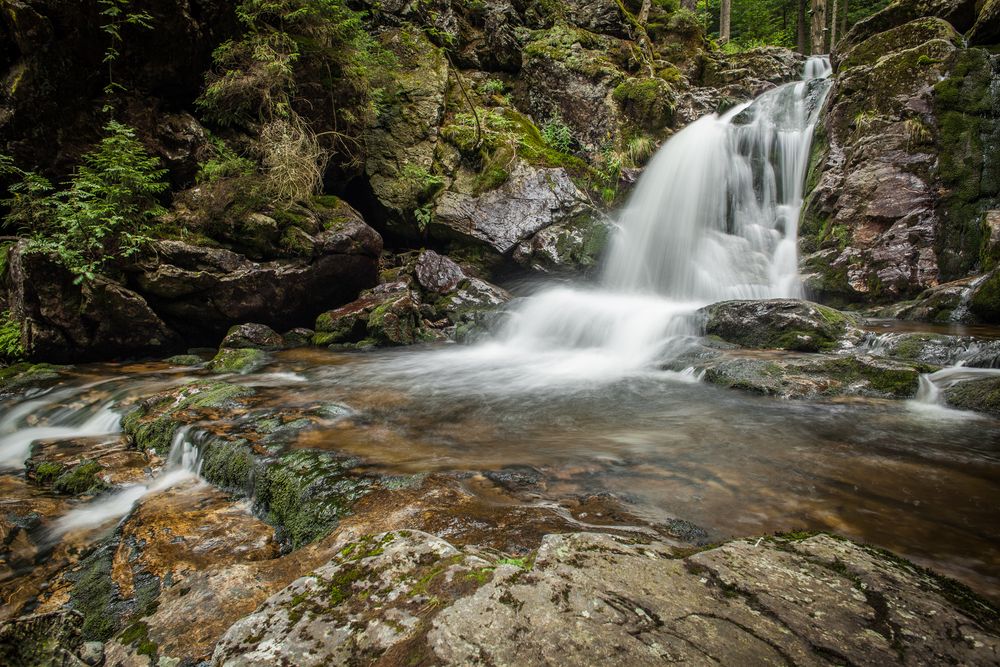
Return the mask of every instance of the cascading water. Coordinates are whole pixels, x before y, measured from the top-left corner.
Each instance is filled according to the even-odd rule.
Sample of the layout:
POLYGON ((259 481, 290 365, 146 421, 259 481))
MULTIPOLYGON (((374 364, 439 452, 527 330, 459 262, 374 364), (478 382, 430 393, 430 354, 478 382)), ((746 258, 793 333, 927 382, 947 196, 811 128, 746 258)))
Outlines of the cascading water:
MULTIPOLYGON (((808 61, 803 80, 772 89, 754 100, 720 115, 703 117, 671 138, 649 164, 622 215, 598 289, 559 288, 531 296, 509 312, 507 322, 492 341, 453 353, 447 364, 461 382, 478 376, 474 389, 527 390, 566 384, 613 381, 643 370, 682 351, 698 332, 690 316, 697 308, 723 299, 789 297, 802 295, 797 272, 797 229, 812 133, 829 87, 830 64, 825 56, 808 61)), ((432 362, 440 379, 441 360, 395 359, 393 372, 421 375, 432 362)))

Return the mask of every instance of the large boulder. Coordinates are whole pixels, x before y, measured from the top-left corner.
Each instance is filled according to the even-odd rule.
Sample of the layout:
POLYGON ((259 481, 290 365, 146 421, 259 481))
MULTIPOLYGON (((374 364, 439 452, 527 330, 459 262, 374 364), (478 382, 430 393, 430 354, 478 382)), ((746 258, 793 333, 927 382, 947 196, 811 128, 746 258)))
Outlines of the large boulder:
POLYGON ((737 664, 765 662, 804 664, 909 664, 953 661, 988 665, 1000 649, 995 609, 955 583, 937 577, 893 555, 822 534, 733 541, 705 551, 687 555, 660 541, 581 533, 546 536, 536 554, 526 559, 497 558, 471 548, 460 549, 428 533, 402 530, 348 542, 333 560, 271 597, 253 613, 232 625, 217 645, 211 662, 222 667, 282 664, 347 665, 365 661, 442 665, 503 664, 535 665, 652 664, 675 662, 737 664))
POLYGON ((710 305, 699 310, 699 315, 704 318, 704 328, 706 335, 718 337, 730 343, 750 348, 767 349, 783 349, 807 352, 814 352, 832 349, 857 342, 862 336, 856 318, 828 307, 804 301, 789 299, 728 301, 710 305))
POLYGON ((431 227, 432 232, 443 237, 455 237, 486 244, 499 253, 509 253, 516 245, 542 230, 594 212, 587 198, 577 187, 566 171, 560 168, 538 168, 522 163, 517 165, 504 184, 497 188, 475 196, 449 191, 440 198, 431 227))
POLYGON ((818 128, 813 148, 807 198, 800 233, 804 282, 813 298, 839 304, 898 301, 973 272, 983 256, 987 241, 984 226, 986 212, 995 208, 1000 186, 989 157, 1000 136, 1000 124, 996 120, 1000 97, 994 84, 1000 61, 981 49, 967 49, 959 30, 967 29, 963 11, 975 3, 938 0, 927 2, 897 2, 854 29, 833 54, 839 70, 822 127, 818 128))
POLYGON ((9 299, 12 312, 22 327, 22 346, 27 357, 62 362, 159 353, 169 349, 178 342, 178 337, 164 322, 141 295, 111 280, 100 278, 77 284, 74 275, 53 256, 32 251, 27 243, 22 242, 11 252, 9 264, 9 299))
POLYGON ((134 278, 138 291, 144 294, 156 311, 192 344, 216 344, 234 322, 254 322, 277 328, 311 324, 316 312, 348 302, 376 282, 378 258, 382 248, 382 238, 341 201, 337 208, 351 213, 330 218, 328 227, 310 235, 296 227, 309 241, 301 256, 257 263, 236 252, 177 241, 160 241, 155 244, 154 253, 134 278))

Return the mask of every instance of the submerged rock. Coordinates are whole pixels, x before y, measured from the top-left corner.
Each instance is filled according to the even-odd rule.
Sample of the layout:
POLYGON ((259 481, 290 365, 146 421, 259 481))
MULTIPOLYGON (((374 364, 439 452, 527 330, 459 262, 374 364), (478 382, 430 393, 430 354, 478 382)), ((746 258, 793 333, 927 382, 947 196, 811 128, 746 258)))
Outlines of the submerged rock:
POLYGON ((702 308, 698 312, 704 319, 704 333, 744 347, 763 349, 784 349, 805 352, 816 352, 854 344, 863 336, 855 317, 815 303, 790 299, 774 299, 770 300, 726 301, 702 308))
POLYGON ((535 555, 521 559, 490 557, 471 548, 459 549, 427 533, 401 530, 346 544, 332 561, 267 600, 257 611, 234 624, 216 646, 211 662, 218 666, 263 665, 287 662, 305 666, 355 664, 358 660, 463 665, 469 664, 580 665, 712 660, 724 664, 788 660, 797 664, 903 664, 948 661, 987 663, 1000 651, 996 610, 963 588, 883 552, 824 535, 736 541, 688 556, 665 543, 582 533, 546 536, 535 555))

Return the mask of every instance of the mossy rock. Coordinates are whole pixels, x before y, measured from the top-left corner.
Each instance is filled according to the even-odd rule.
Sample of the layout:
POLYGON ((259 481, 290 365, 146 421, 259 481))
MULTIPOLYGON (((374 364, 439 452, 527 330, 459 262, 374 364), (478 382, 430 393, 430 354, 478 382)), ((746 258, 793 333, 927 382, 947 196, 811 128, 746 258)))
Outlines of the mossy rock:
POLYGON ((945 390, 944 395, 945 402, 952 407, 984 413, 1000 418, 1000 377, 969 380, 959 383, 945 390))
POLYGON ((31 388, 46 386, 51 383, 60 379, 62 373, 70 367, 52 365, 43 363, 39 364, 34 364, 23 362, 0 368, 0 395, 19 393, 31 388))
POLYGON ((270 358, 266 352, 257 349, 243 348, 238 349, 222 348, 212 360, 207 365, 208 370, 218 373, 228 373, 247 374, 255 371, 267 364, 270 358))
POLYGON ((151 449, 161 454, 168 452, 173 438, 179 427, 220 410, 230 410, 245 404, 245 400, 254 394, 253 389, 223 382, 196 382, 146 399, 122 419, 122 430, 130 436, 137 447, 143 450, 151 449))
POLYGON ((279 528, 282 535, 295 549, 329 534, 354 503, 373 489, 374 482, 351 471, 360 463, 358 459, 345 458, 326 452, 296 451, 282 456, 265 464, 259 472, 255 487, 255 504, 271 524, 279 528))
POLYGON ((175 355, 164 360, 165 363, 175 366, 191 367, 200 365, 206 361, 199 356, 192 354, 186 354, 182 355, 175 355))
POLYGON ((762 349, 780 349, 807 352, 814 352, 834 349, 846 341, 860 340, 861 334, 855 317, 828 307, 809 302, 789 299, 776 299, 759 301, 727 301, 702 308, 699 312, 705 319, 705 333, 744 347, 762 349))
POLYGON ((874 35, 852 49, 840 60, 839 72, 854 67, 873 64, 887 54, 915 47, 934 39, 948 40, 957 46, 962 46, 962 37, 948 22, 936 17, 925 17, 874 35))
POLYGON ((63 472, 53 480, 52 488, 55 493, 65 495, 78 495, 98 493, 109 487, 99 476, 104 467, 95 460, 84 460, 67 471, 63 472))
POLYGON ((979 321, 989 323, 995 323, 1000 322, 1000 271, 995 271, 990 276, 975 288, 970 298, 969 307, 979 321))

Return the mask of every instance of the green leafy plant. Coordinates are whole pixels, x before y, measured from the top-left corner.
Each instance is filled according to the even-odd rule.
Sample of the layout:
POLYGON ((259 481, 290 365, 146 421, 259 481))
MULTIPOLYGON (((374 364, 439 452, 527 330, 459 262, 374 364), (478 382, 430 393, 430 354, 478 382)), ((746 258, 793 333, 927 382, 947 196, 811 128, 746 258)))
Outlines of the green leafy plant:
POLYGON ((541 134, 544 141, 552 148, 563 153, 570 153, 574 142, 572 131, 562 120, 558 115, 548 120, 541 128, 541 134))
POLYGON ((137 138, 133 129, 116 121, 110 121, 105 127, 105 136, 95 150, 83 156, 82 163, 62 190, 56 190, 49 181, 33 173, 17 169, 9 159, 0 162, 0 170, 21 178, 11 189, 12 196, 3 202, 9 209, 8 220, 30 232, 29 250, 55 254, 76 277, 76 283, 92 280, 111 263, 133 256, 148 242, 154 220, 165 212, 157 197, 167 189, 167 183, 163 181, 166 171, 160 168, 158 159, 148 154, 137 138))
POLYGON ((211 143, 214 154, 212 158, 199 165, 199 170, 196 176, 196 182, 200 184, 215 182, 223 178, 235 177, 252 174, 255 170, 257 165, 254 161, 239 155, 220 139, 213 137, 211 143))
MULTIPOLYGON (((108 82, 104 89, 105 95, 110 98, 115 92, 125 92, 125 87, 116 81, 114 75, 114 64, 120 57, 123 44, 122 29, 127 26, 135 26, 148 30, 152 29, 153 16, 146 11, 136 11, 131 8, 131 0, 97 0, 100 14, 106 22, 100 26, 101 30, 107 36, 109 41, 102 61, 108 66, 108 82)), ((108 112, 113 109, 107 101, 103 110, 108 112)))
POLYGON ((504 82, 498 79, 489 79, 480 86, 480 91, 484 94, 488 95, 501 94, 504 92, 505 88, 504 82))
POLYGON ((13 316, 9 310, 5 310, 0 313, 0 357, 9 361, 17 360, 23 357, 24 351, 21 344, 21 329, 20 324, 13 316))
POLYGON ((433 208, 431 204, 427 204, 413 211, 418 228, 421 233, 424 233, 433 219, 433 208))

